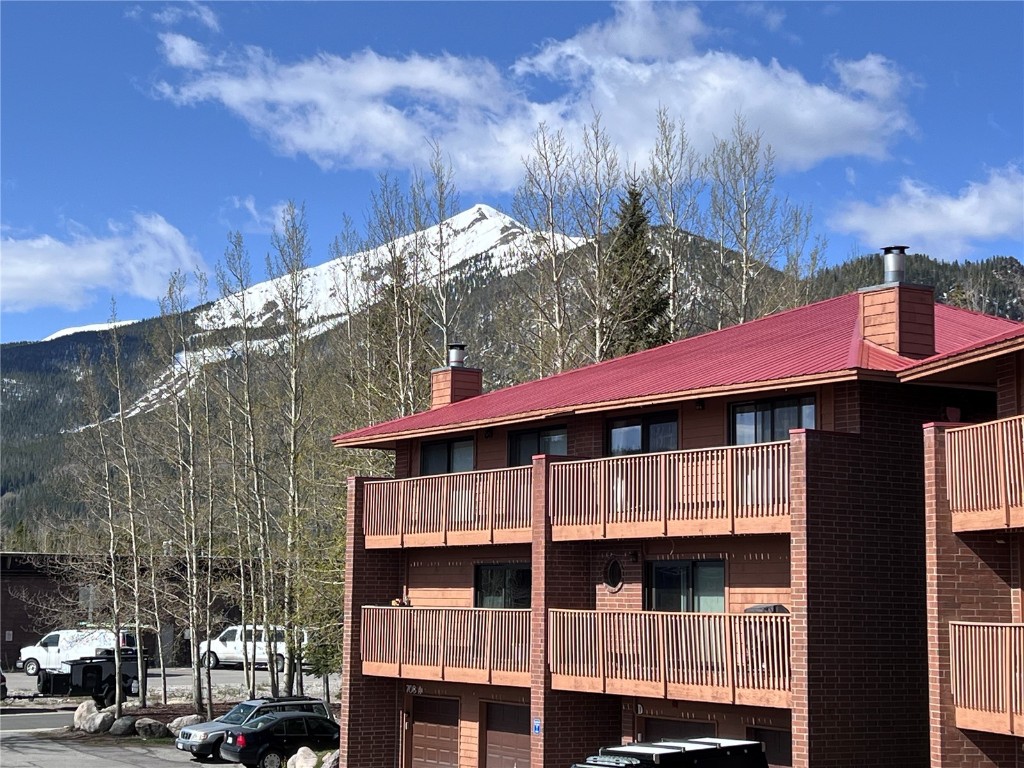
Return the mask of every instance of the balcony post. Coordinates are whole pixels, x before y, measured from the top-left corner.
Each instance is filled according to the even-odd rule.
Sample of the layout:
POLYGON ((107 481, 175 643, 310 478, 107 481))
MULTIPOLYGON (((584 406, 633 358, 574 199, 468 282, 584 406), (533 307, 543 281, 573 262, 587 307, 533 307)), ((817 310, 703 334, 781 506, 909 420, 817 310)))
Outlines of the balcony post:
POLYGON ((1005 451, 1005 438, 1009 431, 1004 424, 994 425, 997 430, 995 437, 996 447, 996 465, 995 469, 999 496, 999 503, 1002 508, 1005 524, 1008 528, 1012 525, 1009 502, 1009 468, 1005 451))

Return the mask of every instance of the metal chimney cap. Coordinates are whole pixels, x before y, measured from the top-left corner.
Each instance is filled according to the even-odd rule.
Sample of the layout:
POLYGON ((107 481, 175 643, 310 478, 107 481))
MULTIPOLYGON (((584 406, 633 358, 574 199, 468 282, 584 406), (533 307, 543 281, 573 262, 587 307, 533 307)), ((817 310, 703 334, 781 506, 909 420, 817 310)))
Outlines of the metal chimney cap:
POLYGON ((448 344, 448 367, 465 367, 465 352, 467 344, 457 342, 448 344))
POLYGON ((884 274, 883 283, 899 283, 903 281, 905 276, 905 268, 906 252, 909 246, 903 245, 893 245, 882 247, 884 274))

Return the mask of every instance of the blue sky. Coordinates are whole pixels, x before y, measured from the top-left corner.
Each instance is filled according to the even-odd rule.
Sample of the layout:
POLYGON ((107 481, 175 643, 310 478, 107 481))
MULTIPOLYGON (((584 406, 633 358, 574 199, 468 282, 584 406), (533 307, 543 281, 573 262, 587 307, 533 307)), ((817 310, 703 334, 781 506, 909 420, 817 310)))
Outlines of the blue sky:
POLYGON ((323 262, 346 214, 361 227, 377 174, 425 167, 433 138, 451 158, 463 208, 480 201, 507 211, 532 134, 541 120, 574 139, 597 110, 623 158, 642 166, 650 148, 659 104, 683 121, 696 150, 729 133, 737 112, 775 148, 778 191, 813 210, 815 231, 828 237, 832 263, 897 242, 940 258, 977 260, 998 254, 1021 258, 1024 232, 1024 2, 913 2, 630 4, 571 2, 62 3, 5 1, 0 6, 0 334, 3 342, 40 339, 62 328, 104 322, 115 297, 120 319, 151 317, 173 269, 214 271, 231 231, 242 231, 255 265, 262 264, 273 225, 287 199, 306 204, 314 264, 323 262))

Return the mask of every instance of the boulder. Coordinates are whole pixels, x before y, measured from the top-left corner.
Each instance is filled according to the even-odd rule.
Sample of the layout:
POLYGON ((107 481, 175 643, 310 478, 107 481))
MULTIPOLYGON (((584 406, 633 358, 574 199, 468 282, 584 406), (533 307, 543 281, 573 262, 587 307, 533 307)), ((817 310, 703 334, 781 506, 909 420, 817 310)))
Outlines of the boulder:
POLYGON ((287 760, 287 768, 316 768, 318 757, 310 748, 304 746, 299 748, 298 752, 287 760))
POLYGON ((168 737, 170 733, 166 725, 154 719, 142 717, 135 721, 135 729, 138 735, 144 739, 155 738, 163 738, 168 737))
POLYGON ((116 736, 127 736, 134 735, 135 731, 135 724, 136 718, 132 716, 123 716, 114 720, 109 730, 110 734, 116 736))
POLYGON ((97 712, 96 714, 90 715, 84 718, 81 729, 87 733, 94 734, 104 733, 109 731, 115 720, 114 715, 108 712, 97 712))
POLYGON ((174 736, 178 736, 181 730, 184 728, 198 723, 205 722, 205 718, 201 715, 195 714, 191 714, 176 718, 167 724, 167 728, 174 736))
POLYGON ((88 700, 79 705, 75 711, 73 722, 76 730, 82 730, 86 718, 98 714, 98 709, 96 704, 93 700, 88 700))
POLYGON ((326 756, 325 755, 321 768, 339 768, 340 755, 338 750, 336 750, 326 756))

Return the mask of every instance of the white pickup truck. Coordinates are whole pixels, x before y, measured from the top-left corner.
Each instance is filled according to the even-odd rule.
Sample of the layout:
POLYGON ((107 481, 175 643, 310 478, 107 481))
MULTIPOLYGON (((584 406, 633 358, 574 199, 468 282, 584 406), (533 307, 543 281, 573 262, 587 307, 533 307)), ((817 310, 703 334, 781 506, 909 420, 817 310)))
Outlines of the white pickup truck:
MULTIPOLYGON (((111 654, 118 641, 113 631, 106 629, 90 628, 54 630, 48 633, 35 645, 22 648, 16 666, 30 676, 35 676, 42 670, 59 671, 62 663, 85 658, 93 658, 111 654)), ((121 631, 121 647, 135 650, 136 643, 134 635, 121 631)))

